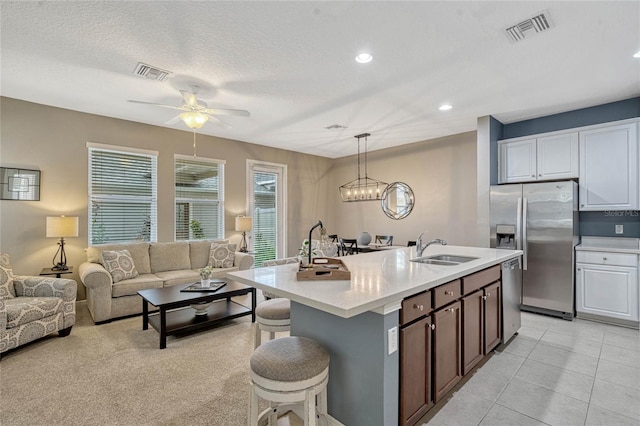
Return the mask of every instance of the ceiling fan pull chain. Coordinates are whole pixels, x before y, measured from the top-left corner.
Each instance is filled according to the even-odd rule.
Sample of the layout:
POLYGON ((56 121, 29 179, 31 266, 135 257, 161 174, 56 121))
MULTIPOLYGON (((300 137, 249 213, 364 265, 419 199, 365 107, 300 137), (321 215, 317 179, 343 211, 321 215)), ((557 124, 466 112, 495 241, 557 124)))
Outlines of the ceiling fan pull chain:
POLYGON ((194 128, 193 133, 193 156, 196 157, 196 132, 194 128))

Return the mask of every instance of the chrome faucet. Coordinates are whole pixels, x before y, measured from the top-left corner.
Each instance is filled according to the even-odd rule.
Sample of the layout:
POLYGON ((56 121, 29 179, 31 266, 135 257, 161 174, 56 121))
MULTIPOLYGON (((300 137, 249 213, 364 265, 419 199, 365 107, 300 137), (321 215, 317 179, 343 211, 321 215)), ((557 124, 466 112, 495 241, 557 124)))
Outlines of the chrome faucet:
POLYGON ((434 239, 428 242, 423 245, 422 242, 422 238, 424 234, 425 233, 421 233, 417 239, 416 242, 416 252, 418 257, 422 256, 423 252, 429 245, 433 244, 438 243, 442 245, 447 245, 446 241, 442 239, 434 239))

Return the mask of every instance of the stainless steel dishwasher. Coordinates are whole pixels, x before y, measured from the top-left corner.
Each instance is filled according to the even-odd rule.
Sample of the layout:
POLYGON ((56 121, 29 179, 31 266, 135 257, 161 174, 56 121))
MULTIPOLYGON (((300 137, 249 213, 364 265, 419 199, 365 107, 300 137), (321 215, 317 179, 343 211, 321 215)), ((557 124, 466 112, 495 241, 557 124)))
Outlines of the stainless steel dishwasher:
POLYGON ((521 256, 501 263, 502 275, 502 302, 503 324, 503 343, 507 343, 518 331, 521 326, 522 281, 521 256))

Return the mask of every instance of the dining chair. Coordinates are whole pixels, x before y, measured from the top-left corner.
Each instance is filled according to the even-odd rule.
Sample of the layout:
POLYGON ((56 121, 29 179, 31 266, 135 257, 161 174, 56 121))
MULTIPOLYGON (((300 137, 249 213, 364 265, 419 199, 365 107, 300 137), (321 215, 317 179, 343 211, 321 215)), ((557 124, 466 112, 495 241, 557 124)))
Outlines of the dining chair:
POLYGON ((390 246, 393 244, 393 236, 389 235, 385 236, 386 235, 376 235, 375 238, 375 243, 382 244, 390 246))
POLYGON ((342 256, 357 254, 359 253, 359 251, 357 243, 357 239, 353 239, 339 238, 341 251, 342 251, 342 256))
POLYGON ((336 234, 329 234, 328 237, 332 243, 338 243, 338 235, 336 234))
POLYGON ((416 246, 416 241, 408 241, 407 246, 407 247, 416 246))

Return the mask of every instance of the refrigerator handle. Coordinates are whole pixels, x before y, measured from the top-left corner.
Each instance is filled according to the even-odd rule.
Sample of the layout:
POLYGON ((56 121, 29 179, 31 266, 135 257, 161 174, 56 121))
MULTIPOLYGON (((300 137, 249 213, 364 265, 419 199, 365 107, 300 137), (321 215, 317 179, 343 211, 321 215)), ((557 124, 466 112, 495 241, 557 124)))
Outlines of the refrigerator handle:
POLYGON ((516 233, 515 237, 516 241, 516 250, 522 250, 522 198, 518 196, 517 204, 516 227, 516 233))
POLYGON ((528 205, 527 198, 523 198, 522 203, 522 235, 523 257, 523 270, 527 270, 528 260, 528 244, 527 227, 527 223, 528 205))

